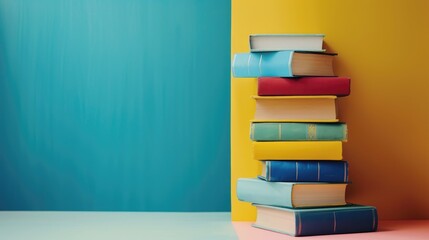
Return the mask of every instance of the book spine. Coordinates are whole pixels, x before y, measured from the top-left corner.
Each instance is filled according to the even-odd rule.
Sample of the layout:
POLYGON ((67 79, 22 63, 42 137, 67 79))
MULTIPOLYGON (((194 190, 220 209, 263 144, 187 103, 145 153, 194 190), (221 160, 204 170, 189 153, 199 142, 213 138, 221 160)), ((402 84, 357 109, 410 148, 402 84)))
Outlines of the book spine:
POLYGON ((293 51, 279 51, 277 52, 246 53, 235 54, 233 59, 232 66, 232 72, 234 77, 254 77, 271 76, 275 76, 292 77, 291 63, 293 51))
POLYGON ((291 208, 293 207, 292 202, 292 184, 278 183, 272 183, 261 180, 255 179, 251 179, 243 178, 238 180, 237 185, 237 198, 241 201, 268 205, 288 207, 291 208))
POLYGON ((251 139, 255 141, 347 141, 347 125, 344 123, 252 123, 251 130, 251 139))
POLYGON ((324 95, 347 96, 350 94, 350 78, 344 77, 313 77, 291 78, 269 77, 262 77, 258 79, 258 96, 278 96, 301 95, 324 95))
POLYGON ((254 159, 261 160, 331 160, 342 160, 342 141, 290 141, 288 142, 252 142, 253 146, 253 155, 254 159))
POLYGON ((377 231, 378 221, 377 210, 374 208, 366 208, 364 209, 357 209, 345 211, 339 211, 301 212, 297 212, 295 217, 296 219, 296 236, 309 236, 313 235, 338 234, 364 232, 377 231))
POLYGON ((266 161, 266 175, 265 180, 272 182, 331 182, 344 183, 348 182, 348 163, 345 161, 266 161))

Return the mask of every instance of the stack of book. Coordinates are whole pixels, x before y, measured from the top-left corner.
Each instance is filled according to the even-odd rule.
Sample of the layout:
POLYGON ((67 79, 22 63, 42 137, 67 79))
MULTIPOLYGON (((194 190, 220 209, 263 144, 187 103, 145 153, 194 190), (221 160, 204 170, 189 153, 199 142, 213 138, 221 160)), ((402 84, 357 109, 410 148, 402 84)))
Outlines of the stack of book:
POLYGON ((335 76, 333 66, 334 53, 327 53, 323 48, 323 34, 285 34, 281 35, 250 35, 251 52, 235 54, 232 65, 233 77, 258 78, 258 95, 254 97, 256 108, 254 119, 251 124, 250 135, 253 142, 253 157, 261 162, 262 170, 257 178, 239 178, 237 185, 237 195, 239 200, 252 203, 257 208, 257 219, 254 226, 260 228, 296 236, 376 231, 378 220, 376 207, 346 203, 345 197, 346 187, 348 183, 348 162, 342 158, 342 142, 347 141, 347 124, 338 121, 336 99, 350 95, 350 78, 335 76))

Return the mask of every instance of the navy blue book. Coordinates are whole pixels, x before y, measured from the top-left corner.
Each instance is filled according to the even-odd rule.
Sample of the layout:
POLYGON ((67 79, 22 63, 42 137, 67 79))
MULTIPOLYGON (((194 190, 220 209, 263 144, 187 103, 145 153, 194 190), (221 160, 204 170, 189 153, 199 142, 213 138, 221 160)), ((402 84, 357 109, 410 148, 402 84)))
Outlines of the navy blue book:
POLYGON ((294 209, 254 204, 257 209, 257 219, 253 226, 259 228, 277 232, 294 236, 306 236, 332 234, 340 234, 377 231, 378 217, 376 208, 371 206, 362 206, 353 204, 341 207, 316 208, 304 209, 294 209))
POLYGON ((284 161, 274 160, 276 161, 262 161, 262 171, 258 178, 271 182, 329 182, 344 183, 348 182, 348 163, 344 161, 284 161))

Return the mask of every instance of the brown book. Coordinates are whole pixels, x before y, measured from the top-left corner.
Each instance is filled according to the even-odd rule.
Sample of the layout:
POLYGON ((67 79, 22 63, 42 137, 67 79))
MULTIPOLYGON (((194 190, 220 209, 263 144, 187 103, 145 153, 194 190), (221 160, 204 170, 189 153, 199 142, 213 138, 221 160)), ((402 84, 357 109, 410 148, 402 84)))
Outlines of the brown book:
POLYGON ((292 71, 295 76, 334 76, 333 67, 333 54, 320 53, 294 52, 292 60, 292 71))

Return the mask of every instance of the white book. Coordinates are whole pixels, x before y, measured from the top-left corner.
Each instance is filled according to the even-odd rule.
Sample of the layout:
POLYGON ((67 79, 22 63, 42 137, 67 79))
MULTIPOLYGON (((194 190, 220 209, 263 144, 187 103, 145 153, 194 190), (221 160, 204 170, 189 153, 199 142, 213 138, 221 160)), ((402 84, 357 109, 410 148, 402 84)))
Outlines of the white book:
POLYGON ((323 42, 324 34, 251 34, 249 37, 250 44, 250 48, 251 52, 272 51, 292 50, 299 51, 315 51, 319 52, 324 51, 323 46, 323 42))

